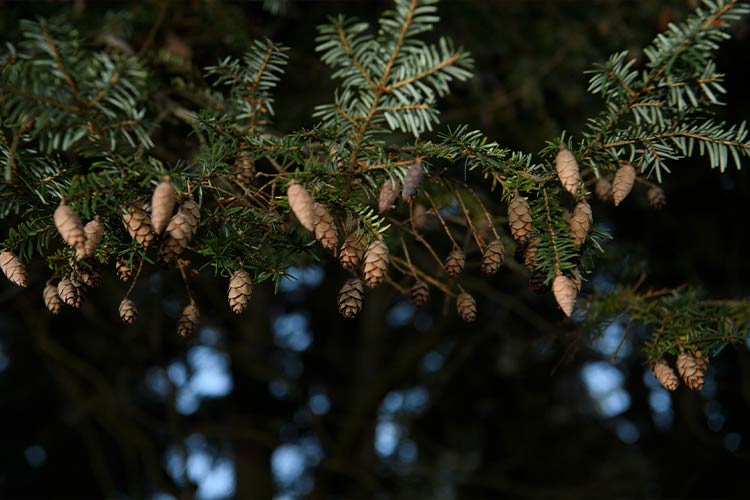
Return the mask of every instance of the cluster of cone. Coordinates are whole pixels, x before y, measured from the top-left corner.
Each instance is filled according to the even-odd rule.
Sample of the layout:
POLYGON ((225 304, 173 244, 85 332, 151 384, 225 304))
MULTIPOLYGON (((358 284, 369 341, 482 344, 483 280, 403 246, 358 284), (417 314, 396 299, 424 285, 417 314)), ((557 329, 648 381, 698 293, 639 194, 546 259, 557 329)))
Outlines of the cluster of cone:
MULTIPOLYGON (((687 387, 693 390, 700 391, 704 384, 704 375, 708 365, 708 359, 702 355, 701 351, 697 350, 695 354, 682 350, 678 356, 676 362, 677 371, 687 387)), ((679 380, 673 369, 664 360, 658 360, 652 367, 653 374, 664 388, 670 391, 675 391, 679 384, 679 380)))

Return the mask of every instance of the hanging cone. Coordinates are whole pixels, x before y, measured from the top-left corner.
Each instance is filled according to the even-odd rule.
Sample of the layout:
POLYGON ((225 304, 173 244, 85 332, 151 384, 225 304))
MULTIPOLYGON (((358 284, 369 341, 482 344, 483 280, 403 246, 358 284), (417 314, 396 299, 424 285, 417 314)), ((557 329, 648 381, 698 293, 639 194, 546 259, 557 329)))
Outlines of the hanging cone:
POLYGON ((423 176, 422 160, 418 160, 410 166, 405 175, 403 182, 402 199, 407 202, 411 200, 414 196, 423 176))
POLYGON ((574 242, 576 246, 582 245, 585 241, 592 225, 593 219, 591 208, 586 201, 580 201, 575 207, 570 220, 570 226, 574 242))
POLYGON ((58 314, 62 306, 62 300, 58 294, 57 287, 53 285, 48 283, 45 287, 43 291, 43 298, 45 305, 50 312, 54 315, 58 314))
POLYGON ((655 209, 662 209, 666 204, 666 197, 665 193, 661 187, 657 186, 653 186, 648 190, 647 195, 648 201, 651 207, 655 209))
POLYGON ((538 244, 540 240, 538 237, 533 237, 524 248, 523 257, 523 263, 524 267, 530 271, 535 271, 537 263, 537 258, 538 244))
POLYGON ((126 324, 132 324, 137 317, 137 309, 135 304, 133 301, 126 297, 121 302, 119 306, 119 313, 122 321, 126 324))
POLYGON ((168 264, 174 261, 184 251, 193 235, 197 229, 197 222, 192 214, 190 210, 181 207, 171 219, 166 229, 167 236, 162 243, 158 257, 159 261, 163 264, 168 264))
POLYGON ((671 367, 661 360, 655 363, 651 368, 654 375, 664 388, 670 391, 675 391, 679 384, 679 380, 671 367))
POLYGON ((59 296, 65 304, 75 308, 79 308, 83 299, 80 288, 67 278, 63 278, 57 285, 57 291, 59 296))
POLYGON ((125 281, 129 281, 132 277, 133 272, 131 268, 128 264, 128 261, 123 259, 117 259, 115 267, 117 276, 120 280, 125 281))
POLYGON ((317 239, 325 249, 332 251, 335 258, 338 245, 338 238, 336 230, 336 226, 333 218, 324 205, 316 202, 313 206, 315 215, 314 230, 314 234, 317 239))
POLYGON ((636 176, 636 172, 633 166, 628 162, 624 162, 623 166, 616 172, 613 183, 613 201, 615 206, 618 206, 629 194, 634 184, 636 176))
POLYGON ((89 221, 84 227, 85 241, 84 246, 76 248, 76 258, 79 260, 90 257, 93 255, 97 245, 101 242, 104 232, 104 227, 97 215, 93 220, 89 221))
POLYGON ((574 195, 577 191, 580 178, 579 173, 579 167, 574 155, 561 144, 559 147, 559 151, 556 157, 556 170, 561 183, 566 190, 574 195))
POLYGON ((122 216, 123 223, 128 232, 133 239, 145 247, 149 247, 152 243, 155 237, 152 228, 151 220, 145 210, 134 205, 130 207, 126 213, 122 216))
POLYGON ((456 248, 448 255, 444 261, 443 266, 445 270, 448 275, 455 278, 457 276, 463 271, 465 264, 465 256, 462 250, 456 248))
POLYGON ((518 242, 522 244, 528 241, 533 229, 532 216, 530 207, 527 201, 516 193, 508 206, 508 221, 512 237, 518 242))
POLYGON ((252 294, 252 282, 249 274, 245 271, 240 269, 234 272, 230 280, 228 290, 228 300, 231 310, 236 314, 241 314, 246 310, 248 302, 252 294))
POLYGON ((534 271, 529 279, 528 286, 529 288, 534 294, 539 295, 543 294, 547 292, 551 289, 550 285, 546 284, 546 273, 541 271, 534 271))
POLYGON ((73 248, 83 248, 85 243, 86 238, 81 220, 77 213, 63 202, 58 207, 55 211, 53 218, 58 231, 66 243, 73 248))
POLYGON ((364 296, 364 289, 362 281, 356 278, 353 278, 346 281, 342 286, 338 295, 338 308, 341 315, 345 318, 350 319, 355 317, 361 309, 364 296))
POLYGON ((100 273, 93 269, 81 269, 78 275, 81 283, 86 286, 90 288, 96 288, 101 284, 102 278, 100 273))
POLYGON ((348 235, 340 250, 339 260, 342 267, 347 270, 352 271, 357 267, 362 259, 365 250, 365 246, 361 235, 355 231, 348 235))
POLYGON ((192 333, 200 322, 200 311, 192 300, 183 310, 181 315, 178 320, 177 325, 177 334, 183 337, 186 337, 192 333))
POLYGON ((191 239, 197 232, 198 228, 201 218, 200 209, 197 203, 192 198, 185 201, 181 206, 179 210, 183 212, 185 215, 189 215, 191 217, 186 217, 190 225, 191 233, 191 239))
POLYGON ((289 184, 287 191, 288 198, 291 210, 303 226, 310 231, 314 233, 315 220, 314 201, 305 188, 295 181, 289 184))
POLYGON ((169 177, 165 176, 155 189, 152 196, 151 203, 151 221, 154 233, 160 235, 166 228, 173 214, 177 196, 169 177))
POLYGON ((415 230, 419 230, 423 228, 427 221, 427 210, 422 204, 416 203, 414 206, 412 213, 412 217, 413 225, 415 230))
POLYGON ((417 280, 413 285, 410 290, 410 299, 414 306, 418 307, 422 307, 428 302, 429 298, 429 288, 427 284, 421 280, 417 280))
POLYGON ((702 389, 704 382, 704 374, 707 363, 704 363, 704 360, 698 361, 690 352, 681 352, 677 359, 676 365, 680 376, 688 387, 693 390, 699 391, 702 389))
POLYGON ((385 276, 389 262, 389 257, 388 248, 382 240, 374 240, 367 248, 364 257, 363 273, 365 281, 369 287, 373 288, 382 282, 385 276))
POLYGON ((564 313, 569 317, 572 315, 577 294, 575 285, 571 279, 563 275, 557 275, 553 282, 553 293, 558 304, 564 313))
POLYGON ((499 271, 504 262, 504 247, 501 239, 496 238, 486 246, 482 254, 482 263, 481 270, 484 275, 493 275, 499 271))
POLYGON ((254 162, 249 151, 240 151, 237 156, 234 168, 235 174, 235 178, 238 184, 246 188, 253 184, 256 177, 256 170, 254 162))
POLYGON ((399 181, 396 179, 388 179, 380 186, 379 199, 379 213, 382 214, 393 208, 398 197, 401 186, 399 181))
POLYGON ((477 307, 475 299, 467 292, 462 292, 457 299, 457 311, 462 320, 468 323, 475 322, 477 315, 477 307))
POLYGON ((708 358, 704 357, 703 356, 700 350, 696 350, 695 355, 696 362, 698 366, 704 373, 707 368, 708 364, 708 358))
POLYGON ((9 280, 20 287, 27 287, 28 275, 24 264, 15 254, 4 249, 0 254, 0 269, 9 280))
POLYGON ((605 203, 613 203, 613 189, 612 185, 610 181, 602 177, 597 179, 595 184, 594 191, 596 195, 599 200, 605 203))

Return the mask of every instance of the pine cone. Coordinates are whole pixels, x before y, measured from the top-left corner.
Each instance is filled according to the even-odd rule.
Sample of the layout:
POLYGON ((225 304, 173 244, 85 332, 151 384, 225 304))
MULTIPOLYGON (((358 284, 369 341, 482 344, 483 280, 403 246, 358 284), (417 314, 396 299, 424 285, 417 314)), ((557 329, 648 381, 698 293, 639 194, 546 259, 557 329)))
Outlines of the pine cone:
POLYGON ((45 287, 43 291, 43 298, 45 305, 50 312, 54 315, 58 314, 62 306, 62 301, 58 293, 57 287, 53 285, 48 283, 45 287))
POLYGON ((600 200, 605 203, 613 203, 613 189, 612 185, 610 181, 600 176, 596 181, 594 190, 597 197, 600 200))
POLYGON ((463 271, 465 264, 465 256, 462 250, 456 248, 448 255, 444 261, 443 265, 445 270, 448 275, 455 278, 463 271))
POLYGON ((484 275, 493 275, 499 271, 503 264, 504 260, 504 247, 501 239, 496 238, 487 245, 484 250, 482 256, 482 263, 481 270, 484 275))
POLYGON ((369 287, 374 288, 383 281, 389 264, 389 255, 387 245, 381 240, 375 240, 368 245, 364 257, 363 273, 365 281, 369 287))
POLYGON ((346 281, 342 286, 338 295, 338 308, 341 315, 345 318, 350 319, 355 317, 361 309, 364 296, 364 289, 362 281, 356 278, 353 278, 346 281))
POLYGON ((127 260, 121 259, 116 260, 116 273, 118 278, 122 281, 129 281, 132 277, 133 271, 129 265, 127 260))
POLYGON ((467 292, 462 292, 457 299, 457 311, 462 320, 468 323, 475 322, 477 315, 477 307, 475 299, 467 292))
POLYGON ((197 222, 192 214, 190 210, 180 207, 175 215, 171 218, 166 230, 167 236, 162 243, 158 258, 161 263, 168 264, 174 261, 177 256, 181 255, 187 246, 189 241, 195 233, 197 229, 197 222))
POLYGON ((65 304, 75 308, 79 308, 82 302, 83 297, 79 286, 77 286, 71 280, 64 278, 57 284, 57 291, 59 296, 65 304))
POLYGON ((411 301, 415 307, 422 307, 428 302, 430 293, 428 285, 424 282, 418 279, 413 285, 410 290, 410 297, 411 301))
POLYGON ((15 254, 4 249, 0 254, 0 269, 9 280, 15 284, 22 287, 26 287, 28 280, 28 274, 24 264, 21 261, 15 254))
POLYGON ((316 202, 313 206, 315 215, 314 230, 314 235, 324 248, 333 252, 335 257, 338 245, 338 238, 334 219, 324 205, 316 202))
POLYGON ((78 276, 82 284, 90 288, 96 288, 101 284, 102 278, 100 273, 93 269, 80 269, 78 276))
POLYGON ((86 238, 81 220, 77 213, 70 207, 62 203, 55 211, 53 216, 55 224, 64 241, 70 246, 77 249, 84 247, 86 238))
POLYGON ((552 287, 548 284, 546 284, 546 272, 540 271, 534 271, 529 279, 528 286, 529 288, 534 294, 539 295, 543 294, 549 291, 552 287))
POLYGON ((699 391, 702 389, 704 382, 704 374, 707 364, 704 360, 698 361, 690 352, 681 352, 677 359, 676 365, 680 376, 688 387, 693 390, 699 391))
POLYGON ((398 197, 401 186, 399 180, 395 179, 388 179, 380 186, 379 201, 379 213, 382 214, 391 209, 394 205, 398 197))
POLYGON ((575 285, 571 279, 563 275, 557 275, 553 282, 553 293, 558 304, 564 313, 569 317, 572 315, 577 294, 575 285))
POLYGON ((249 151, 240 151, 237 156, 234 167, 235 173, 235 178, 238 184, 246 188, 253 184, 256 177, 256 170, 254 162, 249 151))
POLYGON ((703 356, 700 350, 696 350, 695 355, 696 362, 701 370, 705 372, 707 368, 708 364, 708 358, 704 357, 703 356))
POLYGON ((347 270, 352 271, 357 267, 362 259, 365 250, 365 246, 361 235, 355 231, 348 236, 341 247, 339 260, 342 267, 347 270))
POLYGON ((200 322, 200 311, 192 300, 183 310, 181 315, 178 320, 177 325, 177 334, 183 337, 186 337, 192 333, 200 322))
POLYGON ((236 314, 241 314, 246 310, 248 302, 252 294, 252 282, 249 274, 245 271, 241 269, 234 272, 230 280, 228 290, 228 300, 231 310, 236 314))
POLYGON ((310 231, 314 233, 315 220, 316 220, 313 200, 305 188, 295 181, 289 184, 287 191, 288 198, 291 210, 303 226, 310 231))
POLYGON ((578 184, 580 179, 579 172, 579 167, 574 155, 561 144, 556 159, 556 170, 561 183, 568 192, 575 194, 578 188, 578 184))
POLYGON ((652 372, 663 387, 670 391, 675 391, 679 384, 679 380, 671 367, 662 361, 657 361, 652 367, 652 372))
POLYGON ((628 162, 624 162, 623 166, 616 172, 613 183, 613 201, 615 206, 618 206, 629 194, 634 184, 636 176, 636 172, 633 166, 628 162))
POLYGON ((527 242, 533 229, 531 210, 528 202, 516 193, 508 206, 508 221, 511 233, 514 239, 519 243, 523 244, 527 242))
POLYGON ((131 206, 122 218, 125 227, 132 238, 145 247, 149 247, 152 243, 155 237, 152 228, 151 220, 146 211, 139 207, 135 206, 131 206))
POLYGON ((591 208, 586 201, 580 201, 575 207, 570 222, 570 226, 574 242, 576 246, 582 245, 585 241, 592 225, 593 219, 591 208))
POLYGON ((648 201, 651 207, 655 209, 662 209, 666 204, 666 197, 665 193, 661 187, 657 186, 653 186, 648 190, 647 195, 648 201))
POLYGON ((191 199, 187 199, 181 206, 179 210, 188 215, 187 219, 190 224, 191 230, 191 239, 197 232, 198 228, 201 218, 200 209, 197 203, 191 199))
POLYGON ((133 301, 126 297, 121 302, 119 306, 119 313, 123 323, 128 324, 132 324, 137 317, 138 312, 135 304, 133 301))
POLYGON ((533 237, 524 248, 523 259, 523 265, 530 271, 535 271, 537 263, 537 258, 538 244, 540 240, 538 237, 533 237))
POLYGON ((76 258, 79 260, 90 257, 93 255, 97 245, 101 242, 104 232, 104 227, 97 217, 87 223, 84 227, 85 241, 84 246, 76 248, 76 258))
POLYGON ((423 175, 422 160, 418 160, 410 166, 405 175, 403 182, 402 199, 408 202, 413 198, 422 179, 423 175))
POLYGON ((152 196, 151 205, 151 221, 154 233, 160 235, 166 228, 173 214, 176 201, 176 192, 168 176, 165 176, 155 189, 152 196))
POLYGON ((412 213, 412 219, 413 225, 415 230, 419 230, 423 228, 427 222, 427 210, 422 204, 416 203, 414 206, 412 213))

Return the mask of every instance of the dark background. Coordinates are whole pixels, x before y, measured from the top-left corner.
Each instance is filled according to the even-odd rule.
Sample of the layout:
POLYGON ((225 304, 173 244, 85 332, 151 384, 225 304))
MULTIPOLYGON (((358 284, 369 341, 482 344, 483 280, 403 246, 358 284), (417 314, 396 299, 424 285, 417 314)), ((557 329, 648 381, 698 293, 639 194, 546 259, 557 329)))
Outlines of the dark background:
MULTIPOLYGON (((0 498, 23 498, 291 498, 462 499, 507 498, 747 498, 746 470, 750 464, 750 358, 745 346, 725 349, 709 366, 705 388, 698 394, 681 387, 671 396, 655 382, 638 350, 648 332, 633 329, 623 342, 621 324, 596 339, 564 322, 549 295, 538 297, 528 292, 526 273, 504 269, 493 280, 467 280, 479 301, 479 322, 467 327, 435 292, 428 308, 416 312, 405 298, 386 288, 369 294, 359 318, 347 322, 334 313, 337 290, 345 275, 334 263, 299 268, 276 296, 269 284, 257 287, 248 313, 234 318, 226 306, 226 280, 205 272, 195 286, 204 321, 194 338, 182 341, 173 333, 183 294, 177 272, 147 272, 133 294, 141 315, 133 327, 122 327, 116 308, 127 287, 106 271, 103 286, 77 311, 66 309, 56 318, 45 312, 40 296, 47 273, 43 261, 31 263, 31 287, 22 290, 2 280, 0 295, 0 498)), ((435 35, 447 35, 474 53, 477 74, 441 105, 445 125, 467 123, 507 146, 534 152, 563 130, 576 133, 600 107, 598 97, 587 95, 585 70, 615 50, 642 48, 671 20, 681 20, 692 6, 686 1, 445 1, 439 6, 442 20, 435 35)), ((158 62, 158 50, 181 51, 199 69, 228 54, 240 55, 248 40, 263 35, 291 47, 289 68, 276 96, 276 130, 287 131, 310 125, 314 105, 330 101, 335 85, 314 54, 315 25, 340 12, 373 20, 390 2, 289 2, 283 15, 273 15, 258 2, 169 2, 0 2, 1 37, 14 42, 19 19, 66 14, 95 45, 97 32, 111 29, 138 47, 164 8, 150 57, 154 82, 168 82, 170 68, 158 62)), ((750 184, 746 170, 719 173, 700 159, 676 163, 664 186, 669 202, 664 211, 652 211, 638 190, 617 210, 594 202, 595 219, 615 237, 585 292, 616 279, 627 283, 646 273, 646 286, 700 285, 714 298, 746 298, 749 286, 745 242, 750 184)), ((719 69, 727 74, 725 119, 737 123, 750 115, 749 26, 746 19, 718 54, 719 69)), ((189 159, 191 139, 180 123, 165 123, 154 153, 168 160, 189 159)))

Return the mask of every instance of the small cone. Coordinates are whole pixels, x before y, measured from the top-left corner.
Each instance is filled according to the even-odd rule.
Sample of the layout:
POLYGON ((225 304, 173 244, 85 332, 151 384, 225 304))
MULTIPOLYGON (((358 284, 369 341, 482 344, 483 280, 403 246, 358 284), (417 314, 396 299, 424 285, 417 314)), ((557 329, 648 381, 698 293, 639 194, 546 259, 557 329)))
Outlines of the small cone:
POLYGON ((457 276, 463 271, 465 264, 465 256, 462 250, 458 249, 454 249, 446 258, 443 264, 445 270, 448 275, 455 278, 457 276))
POLYGON ((166 230, 167 236, 162 243, 158 258, 162 264, 168 264, 174 261, 184 251, 193 235, 197 229, 197 222, 191 212, 183 207, 180 207, 176 214, 171 218, 166 230))
POLYGON ((102 279, 101 274, 95 270, 91 269, 81 269, 79 272, 79 278, 81 283, 86 286, 90 288, 94 288, 98 287, 101 283, 102 279))
POLYGON ((365 246, 361 235, 355 231, 348 236, 341 247, 340 252, 339 260, 342 267, 347 270, 352 271, 358 266, 364 254, 365 246))
POLYGON ((379 213, 382 214, 393 208, 396 201, 399 195, 400 187, 401 189, 400 182, 396 179, 388 179, 380 186, 379 201, 379 213))
POLYGON ((86 238, 81 220, 77 213, 70 207, 62 203, 55 211, 53 216, 55 224, 64 241, 70 246, 77 249, 84 247, 86 238))
POLYGON ((698 364, 699 368, 705 372, 707 368, 708 364, 708 359, 702 355, 701 351, 697 350, 695 354, 696 363, 698 364))
POLYGON ((385 276, 389 262, 389 257, 388 248, 382 240, 375 240, 368 246, 364 256, 363 274, 365 281, 369 287, 374 288, 382 282, 385 276))
POLYGON ((477 315, 477 307, 475 299, 467 292, 462 292, 457 299, 457 311, 462 320, 468 323, 475 322, 477 315))
POLYGON ((136 306, 134 302, 128 298, 124 298, 121 302, 119 306, 119 313, 123 323, 128 324, 132 324, 137 317, 137 310, 136 306))
POLYGON ((151 220, 154 233, 160 235, 166 228, 174 211, 174 207, 176 202, 176 192, 168 176, 165 176, 155 189, 152 196, 151 205, 151 220))
POLYGON ((97 245, 101 242, 104 232, 104 227, 97 217, 87 223, 84 227, 85 241, 84 246, 76 248, 76 258, 79 260, 90 257, 93 255, 97 245))
POLYGON ((634 184, 636 176, 636 172, 633 166, 628 162, 624 162, 624 164, 616 173, 612 184, 614 205, 617 206, 628 196, 634 184))
POLYGON ((338 295, 338 308, 341 315, 345 318, 350 319, 355 317, 361 309, 364 296, 364 289, 362 281, 356 278, 353 278, 346 281, 342 286, 338 295))
POLYGON ((528 287, 534 294, 539 295, 543 294, 547 292, 551 289, 550 285, 546 284, 546 273, 541 271, 535 271, 531 276, 528 283, 528 287))
POLYGON ((179 210, 191 217, 186 217, 190 225, 191 231, 191 239, 197 232, 198 228, 201 218, 200 209, 197 203, 191 199, 187 199, 181 206, 179 210))
POLYGON ((177 334, 183 337, 186 337, 192 333, 200 322, 200 311, 192 300, 183 310, 181 315, 178 320, 177 325, 177 334))
POLYGON ((655 209, 662 209, 666 204, 666 197, 665 193, 661 187, 657 186, 653 186, 648 190, 647 195, 648 201, 651 207, 655 209))
POLYGON ((570 220, 570 225, 571 231, 575 245, 578 246, 582 245, 585 241, 590 230, 593 220, 591 208, 586 201, 581 201, 575 207, 570 220))
POLYGON ((423 176, 422 160, 418 160, 410 166, 405 175, 403 183, 402 198, 405 201, 410 201, 414 196, 423 176))
POLYGON ((610 181, 602 177, 597 179, 595 184, 594 191, 598 199, 605 203, 613 203, 613 189, 612 185, 610 181))
POLYGON ((79 308, 83 299, 80 288, 77 286, 67 278, 64 278, 58 283, 57 290, 59 296, 65 304, 75 308, 79 308))
POLYGON ((564 313, 569 317, 572 315, 577 294, 575 285, 571 279, 563 275, 557 275, 553 282, 553 293, 558 304, 564 313))
POLYGON ((235 176, 237 183, 246 188, 253 184, 256 177, 256 170, 254 162, 249 151, 240 151, 237 156, 237 158, 234 166, 235 176))
POLYGON ((428 302, 429 298, 429 286, 424 282, 418 279, 410 289, 410 299, 414 306, 418 307, 422 307, 428 302))
POLYGON ((57 287, 53 285, 48 283, 45 287, 43 291, 43 298, 45 305, 50 312, 54 315, 58 314, 62 306, 62 300, 58 294, 57 287))
POLYGON ((241 314, 246 310, 248 302, 252 294, 252 282, 249 274, 245 271, 240 269, 234 272, 230 280, 228 290, 228 300, 231 310, 236 314, 241 314))
POLYGON ((316 221, 313 199, 305 189, 294 180, 288 187, 287 193, 291 210, 303 226, 310 231, 314 233, 315 219, 316 221))
POLYGON ((145 210, 136 206, 131 206, 128 210, 122 217, 123 223, 131 237, 145 247, 149 247, 152 243, 155 237, 152 228, 151 220, 145 210))
POLYGON ((578 184, 580 179, 579 171, 579 167, 574 155, 561 144, 556 159, 556 170, 561 183, 568 192, 575 194, 578 188, 578 184))
POLYGON ((0 254, 0 269, 9 280, 20 287, 26 287, 28 280, 28 274, 24 264, 15 254, 4 249, 0 254))
POLYGON ((671 367, 662 361, 657 361, 652 367, 653 374, 664 388, 670 391, 675 391, 679 384, 679 380, 671 367))
POLYGON ((122 281, 129 281, 132 277, 133 272, 131 268, 128 264, 128 261, 123 259, 118 259, 115 264, 117 277, 122 281))
POLYGON ((421 204, 418 203, 414 205, 412 213, 412 218, 414 229, 418 230, 422 229, 425 225, 427 221, 427 211, 425 207, 421 204))
POLYGON ((533 229, 531 210, 528 202, 516 193, 508 206, 508 221, 512 237, 518 242, 522 244, 527 242, 533 229))
POLYGON ((702 389, 704 382, 704 374, 707 363, 705 360, 698 361, 690 352, 681 352, 677 359, 676 365, 680 376, 688 387, 693 390, 699 391, 702 389))
POLYGON ((524 249, 523 256, 523 263, 524 267, 530 271, 535 271, 537 263, 537 258, 538 244, 540 240, 538 237, 533 237, 528 243, 524 249))
POLYGON ((496 238, 487 245, 484 250, 482 256, 482 263, 481 270, 484 275, 493 275, 499 271, 504 262, 504 247, 501 239, 496 238))
POLYGON ((316 202, 313 206, 315 214, 314 233, 316 238, 324 248, 333 252, 335 257, 338 245, 338 238, 336 230, 336 226, 333 218, 324 205, 316 202))

